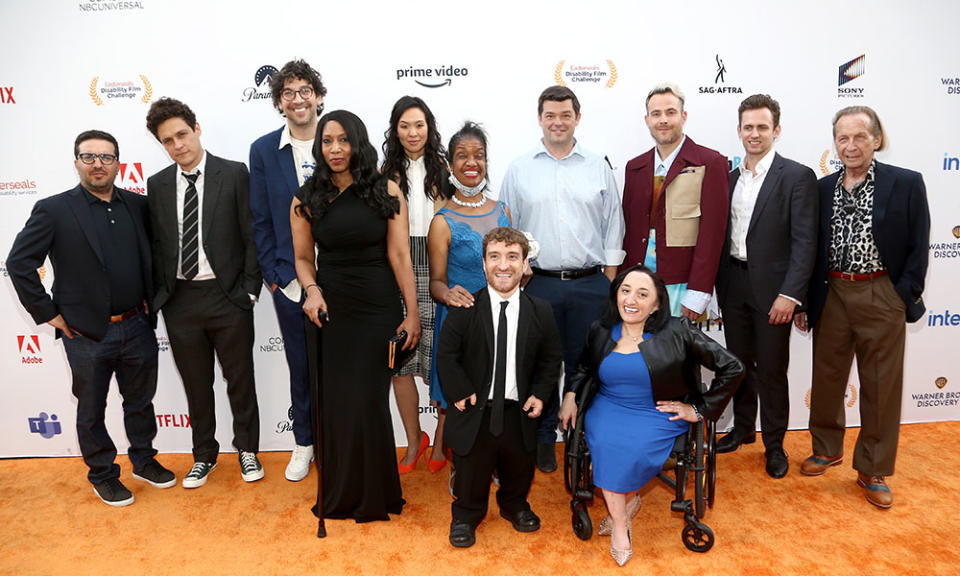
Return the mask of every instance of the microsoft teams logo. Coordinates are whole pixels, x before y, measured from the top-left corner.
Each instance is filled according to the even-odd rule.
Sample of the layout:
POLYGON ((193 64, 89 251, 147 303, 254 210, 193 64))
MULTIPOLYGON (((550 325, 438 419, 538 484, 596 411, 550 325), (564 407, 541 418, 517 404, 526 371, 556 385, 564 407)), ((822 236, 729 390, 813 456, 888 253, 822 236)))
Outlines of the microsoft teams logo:
POLYGON ((58 420, 57 415, 53 414, 49 415, 42 411, 37 417, 32 417, 28 418, 29 430, 31 434, 38 434, 44 438, 49 439, 62 433, 61 423, 58 420))

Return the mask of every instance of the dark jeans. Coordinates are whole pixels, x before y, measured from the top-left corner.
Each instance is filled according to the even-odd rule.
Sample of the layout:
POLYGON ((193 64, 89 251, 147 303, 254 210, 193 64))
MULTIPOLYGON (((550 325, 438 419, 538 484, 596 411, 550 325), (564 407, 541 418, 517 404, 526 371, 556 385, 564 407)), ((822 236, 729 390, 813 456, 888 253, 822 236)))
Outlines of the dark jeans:
POLYGON ((120 476, 120 468, 114 461, 118 450, 106 430, 104 419, 107 395, 111 379, 115 375, 122 398, 125 431, 130 444, 128 455, 135 470, 139 470, 157 454, 152 445, 157 429, 153 400, 157 385, 158 351, 156 336, 145 315, 141 313, 119 323, 110 323, 103 339, 98 342, 79 335, 71 339, 64 336, 62 340, 71 369, 73 381, 72 388, 77 401, 77 433, 81 454, 89 468, 88 479, 95 484, 120 476))
POLYGON ((284 349, 290 376, 290 390, 294 439, 298 446, 311 446, 313 442, 310 408, 310 396, 304 316, 301 303, 290 301, 278 287, 272 294, 278 322, 284 342, 284 349))
MULTIPOLYGON (((567 379, 575 368, 585 343, 586 335, 591 324, 600 317, 605 309, 610 287, 610 281, 603 273, 598 273, 574 280, 564 280, 535 274, 525 289, 526 293, 546 300, 551 304, 564 350, 564 374, 567 379)), ((559 389, 555 387, 545 402, 538 429, 538 443, 552 443, 556 442, 556 429, 559 422, 558 414, 560 405, 559 389)))

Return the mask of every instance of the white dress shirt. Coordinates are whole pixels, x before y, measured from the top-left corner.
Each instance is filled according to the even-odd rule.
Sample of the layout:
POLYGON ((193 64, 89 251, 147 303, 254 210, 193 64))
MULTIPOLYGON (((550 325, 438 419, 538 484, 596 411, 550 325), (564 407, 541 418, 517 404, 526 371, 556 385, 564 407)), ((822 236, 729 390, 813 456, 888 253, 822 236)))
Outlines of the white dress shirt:
POLYGON ((753 172, 746 167, 746 163, 742 163, 739 167, 740 174, 736 184, 731 202, 730 213, 731 242, 730 255, 745 262, 748 258, 746 238, 756 201, 760 190, 774 158, 775 152, 772 148, 766 155, 757 162, 753 172))
MULTIPOLYGON (((205 254, 203 239, 204 183, 205 185, 206 161, 207 157, 204 149, 202 159, 190 174, 200 173, 195 183, 198 202, 198 273, 192 280, 208 280, 216 277, 205 254)), ((186 279, 182 270, 183 244, 183 212, 186 191, 189 183, 181 169, 177 165, 176 181, 178 232, 180 247, 180 255, 177 274, 177 279, 186 279)))
POLYGON ((434 202, 424 194, 424 184, 426 176, 425 155, 421 155, 417 160, 410 160, 406 172, 407 181, 409 186, 407 199, 409 223, 409 236, 414 237, 427 237, 432 219, 435 213, 434 202))
MULTIPOLYGON (((488 290, 493 324, 494 366, 496 366, 496 348, 501 302, 505 301, 509 302, 505 311, 507 324, 506 370, 505 383, 505 400, 519 400, 516 373, 516 349, 519 313, 519 304, 520 292, 519 287, 505 300, 494 290, 488 286, 488 290)), ((493 401, 494 389, 492 379, 488 399, 493 401)))

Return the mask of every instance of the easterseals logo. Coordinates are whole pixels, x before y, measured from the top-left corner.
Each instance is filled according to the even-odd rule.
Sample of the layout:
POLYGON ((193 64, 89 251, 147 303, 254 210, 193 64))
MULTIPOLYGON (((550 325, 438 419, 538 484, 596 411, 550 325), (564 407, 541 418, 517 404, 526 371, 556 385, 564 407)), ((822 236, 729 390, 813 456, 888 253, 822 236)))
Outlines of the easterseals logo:
POLYGON ((38 335, 18 335, 17 338, 19 350, 21 357, 21 363, 30 365, 43 364, 43 359, 40 347, 38 335))
POLYGON ((137 162, 133 163, 120 163, 119 168, 117 185, 121 188, 142 195, 147 195, 146 182, 143 175, 142 163, 137 162))
MULTIPOLYGON (((851 408, 856 404, 858 395, 857 389, 851 384, 848 384, 844 397, 844 403, 847 408, 851 408)), ((812 389, 808 389, 804 398, 804 403, 809 410, 810 408, 812 389)))
POLYGON ((181 413, 179 414, 156 414, 157 422, 159 428, 191 428, 191 421, 188 414, 181 413))
POLYGON ((14 86, 0 86, 0 104, 17 104, 13 94, 14 86))
POLYGON ((848 83, 862 76, 865 72, 865 54, 863 54, 839 66, 838 83, 838 97, 845 97, 862 98, 864 95, 864 89, 855 87, 843 87, 848 83))
POLYGON ((247 102, 254 100, 272 100, 271 85, 273 76, 279 73, 278 69, 271 65, 263 65, 258 68, 254 76, 255 85, 245 88, 242 93, 241 102, 247 102))
POLYGON ((947 327, 955 327, 960 326, 960 314, 950 312, 949 309, 945 309, 942 313, 937 313, 932 310, 928 310, 928 319, 927 326, 932 328, 947 327))
POLYGON ((138 102, 146 104, 151 101, 153 93, 152 86, 147 77, 141 74, 137 80, 101 80, 100 76, 95 76, 90 82, 88 91, 91 101, 97 106, 102 106, 107 103, 120 102, 138 102))
POLYGON ((0 180, 0 197, 13 196, 33 195, 38 193, 37 182, 31 179, 25 178, 24 179, 8 180, 0 180))
POLYGON ((80 12, 98 12, 119 11, 140 10, 144 10, 143 1, 117 1, 95 0, 93 1, 82 2, 78 5, 80 12))
POLYGON ((423 87, 430 88, 438 88, 451 86, 455 79, 464 78, 469 75, 469 68, 444 64, 436 67, 431 67, 419 68, 412 66, 405 68, 398 68, 395 72, 397 81, 408 79, 412 79, 415 83, 423 87))
POLYGON ((31 434, 37 434, 46 439, 50 439, 62 433, 62 428, 60 423, 56 414, 48 414, 41 411, 37 417, 28 417, 29 430, 31 434))
POLYGON ((284 352, 284 342, 282 336, 272 336, 267 339, 267 343, 259 345, 259 351, 264 353, 271 352, 284 352))
POLYGON ((727 68, 723 60, 719 54, 716 54, 714 59, 716 66, 713 85, 703 86, 699 87, 699 94, 743 94, 742 86, 732 86, 726 85, 727 68))
POLYGON ((948 391, 944 392, 938 390, 943 390, 947 386, 948 382, 947 378, 940 376, 933 381, 938 391, 921 393, 911 393, 911 399, 918 408, 945 407, 956 406, 960 403, 960 391, 948 391))
POLYGON ((606 88, 613 88, 619 78, 619 74, 613 60, 607 59, 603 64, 593 63, 574 63, 568 65, 566 60, 560 60, 554 68, 554 80, 557 86, 567 86, 568 84, 604 86, 606 88))
POLYGON ((941 85, 946 89, 946 94, 951 95, 960 95, 960 78, 956 77, 941 77, 941 85))
MULTIPOLYGON (((948 241, 942 242, 934 242, 930 244, 930 256, 936 259, 955 259, 960 258, 960 242, 948 241)), ((951 233, 954 239, 960 240, 960 225, 952 227, 951 233)))
POLYGON ((822 176, 827 176, 839 170, 843 167, 842 161, 837 157, 831 149, 825 149, 821 155, 818 164, 819 169, 822 176))

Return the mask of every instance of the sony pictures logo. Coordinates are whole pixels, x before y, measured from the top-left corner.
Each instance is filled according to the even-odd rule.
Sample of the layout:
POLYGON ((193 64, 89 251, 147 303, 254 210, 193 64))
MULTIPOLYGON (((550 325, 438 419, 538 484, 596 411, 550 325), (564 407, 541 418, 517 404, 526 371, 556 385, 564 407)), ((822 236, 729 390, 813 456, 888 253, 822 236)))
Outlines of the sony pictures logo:
POLYGON ((271 86, 272 78, 280 71, 271 65, 263 65, 258 68, 254 76, 255 85, 248 87, 243 90, 241 102, 247 102, 254 100, 272 100, 271 86))
POLYGON ((454 79, 467 77, 469 73, 469 68, 443 64, 437 67, 416 68, 412 66, 396 69, 396 80, 411 79, 418 85, 428 88, 438 88, 452 85, 454 79))
POLYGON ((847 83, 851 82, 860 77, 865 73, 865 53, 853 59, 844 63, 839 66, 838 82, 838 97, 842 97, 863 98, 865 89, 856 87, 844 87, 847 83))
POLYGON ((28 423, 30 434, 37 434, 46 439, 50 439, 62 433, 62 428, 60 423, 56 414, 48 414, 44 412, 40 412, 37 417, 28 417, 28 423))
POLYGON ((570 84, 592 85, 603 86, 607 88, 613 88, 619 78, 619 73, 614 63, 610 58, 601 63, 580 63, 566 64, 567 60, 560 60, 554 68, 554 80, 557 86, 566 86, 570 84))
POLYGON ((925 393, 915 393, 911 394, 911 398, 916 404, 917 408, 946 407, 957 406, 960 402, 960 392, 950 391, 944 392, 938 390, 944 390, 948 382, 947 378, 940 376, 933 381, 938 391, 925 393))
POLYGON ((726 86, 726 80, 727 70, 724 62, 720 55, 716 54, 714 60, 716 67, 713 85, 699 87, 699 94, 742 94, 742 87, 738 86, 726 86))

